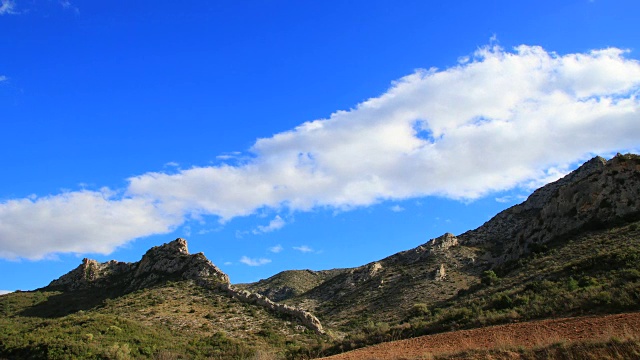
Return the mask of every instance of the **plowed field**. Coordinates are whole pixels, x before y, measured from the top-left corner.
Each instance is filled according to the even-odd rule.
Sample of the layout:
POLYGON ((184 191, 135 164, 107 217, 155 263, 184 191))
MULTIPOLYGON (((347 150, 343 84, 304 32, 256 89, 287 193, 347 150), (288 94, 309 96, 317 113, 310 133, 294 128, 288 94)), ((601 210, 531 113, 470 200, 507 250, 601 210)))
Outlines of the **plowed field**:
POLYGON ((548 345, 559 342, 568 342, 594 340, 607 340, 614 336, 623 338, 631 336, 637 336, 640 331, 640 313, 628 313, 624 314, 553 319, 493 326, 475 329, 436 334, 381 344, 325 358, 332 360, 390 360, 427 358, 431 355, 454 353, 466 350, 521 346, 527 348, 548 345))

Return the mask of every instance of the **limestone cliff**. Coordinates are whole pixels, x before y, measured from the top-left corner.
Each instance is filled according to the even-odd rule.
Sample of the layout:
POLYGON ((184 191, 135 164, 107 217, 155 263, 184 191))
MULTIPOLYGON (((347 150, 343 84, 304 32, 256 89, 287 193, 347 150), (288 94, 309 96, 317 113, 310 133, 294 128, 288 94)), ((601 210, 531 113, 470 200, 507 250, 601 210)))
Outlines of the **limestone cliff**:
POLYGON ((640 216, 638 200, 640 196, 640 158, 636 155, 618 155, 608 161, 600 157, 594 158, 566 176, 537 190, 524 202, 503 211, 480 227, 458 236, 460 243, 465 246, 486 245, 492 247, 493 261, 499 263, 517 258, 543 244, 563 236, 585 229, 605 227, 640 216))
POLYGON ((139 262, 133 263, 118 262, 113 260, 105 263, 100 263, 94 260, 85 258, 80 266, 65 275, 51 282, 48 287, 69 290, 76 290, 92 288, 121 287, 127 292, 145 288, 167 280, 193 280, 197 283, 212 285, 221 283, 228 284, 230 279, 201 253, 189 255, 186 240, 179 238, 169 243, 151 248, 142 258, 139 262))
MULTIPOLYGON (((568 175, 533 192, 526 201, 503 211, 478 228, 457 236, 447 233, 414 248, 356 268, 342 269, 333 276, 295 296, 290 297, 285 301, 311 310, 322 319, 325 326, 343 326, 344 319, 376 313, 379 319, 397 319, 398 309, 409 310, 413 304, 423 302, 436 303, 446 301, 459 292, 478 284, 482 273, 489 268, 550 246, 552 241, 561 242, 564 238, 587 230, 610 227, 640 219, 640 157, 636 155, 619 155, 608 161, 599 157, 593 158, 568 175)), ((288 282, 282 281, 277 285, 284 289, 288 282)), ((260 291, 270 292, 262 286, 260 291)))
POLYGON ((93 289, 97 291, 118 288, 125 293, 150 287, 171 280, 190 280, 199 285, 212 289, 216 289, 239 301, 257 305, 272 311, 299 319, 302 324, 320 334, 324 333, 321 323, 315 316, 304 310, 291 306, 276 303, 261 295, 242 290, 236 289, 230 285, 228 276, 219 269, 205 257, 203 253, 189 254, 186 240, 179 238, 171 242, 149 249, 138 263, 129 263, 113 261, 102 263, 89 259, 83 259, 82 264, 75 269, 50 283, 47 288, 71 291, 93 289))

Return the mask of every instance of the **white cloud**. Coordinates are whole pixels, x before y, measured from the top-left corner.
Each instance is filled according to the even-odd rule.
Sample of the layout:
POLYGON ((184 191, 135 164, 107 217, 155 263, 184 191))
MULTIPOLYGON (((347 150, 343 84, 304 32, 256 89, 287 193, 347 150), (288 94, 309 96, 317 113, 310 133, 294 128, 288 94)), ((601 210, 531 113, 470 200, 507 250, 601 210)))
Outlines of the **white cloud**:
POLYGON ((395 205, 390 207, 390 210, 394 212, 401 212, 405 210, 404 208, 399 205, 395 205))
POLYGON ((283 247, 279 244, 270 248, 269 249, 270 252, 275 253, 281 253, 279 252, 283 251, 283 247))
MULTIPOLYGON (((214 214, 223 223, 235 217, 254 214, 261 209, 297 211, 308 211, 319 208, 343 211, 384 201, 433 196, 469 201, 496 192, 516 188, 529 189, 559 177, 573 164, 595 155, 637 148, 640 137, 640 63, 627 58, 627 51, 612 48, 577 54, 559 55, 535 46, 520 46, 511 51, 500 49, 494 41, 451 68, 421 70, 395 81, 384 94, 366 101, 347 111, 336 111, 329 118, 306 122, 295 128, 255 142, 247 156, 237 163, 179 169, 175 173, 151 172, 130 178, 124 197, 93 197, 90 192, 71 193, 31 201, 23 199, 0 203, 0 257, 38 257, 51 252, 106 252, 133 238, 167 231, 186 219, 214 214), (98 208, 70 198, 89 197, 98 208), (18 241, 25 236, 29 236, 30 242, 18 241)), ((255 231, 272 231, 284 225, 284 220, 277 218, 255 231)))
POLYGON ((257 259, 246 257, 248 256, 242 256, 240 260, 241 263, 251 266, 259 266, 271 263, 271 259, 261 258, 257 259))
POLYGON ((252 230, 253 234, 258 234, 270 232, 277 230, 281 228, 286 224, 284 220, 278 215, 274 218, 274 219, 270 221, 268 225, 264 226, 258 226, 256 229, 252 230))
POLYGON ((3 295, 14 292, 10 290, 0 290, 0 295, 3 295))
POLYGON ((211 233, 218 232, 223 228, 219 227, 221 228, 214 228, 206 229, 202 229, 197 232, 198 235, 205 235, 211 233))
POLYGON ((293 249, 299 251, 303 253, 307 253, 315 251, 313 249, 306 245, 303 245, 298 247, 293 247, 293 249))
POLYGON ((76 14, 80 14, 80 12, 79 8, 75 6, 68 0, 61 0, 60 3, 60 4, 64 9, 71 10, 76 14))
POLYGON ((12 0, 0 0, 0 15, 9 14, 15 14, 15 2, 12 0))
POLYGON ((4 76, 5 75, 0 75, 0 82, 3 82, 8 80, 8 77, 4 76))
POLYGON ((513 197, 509 196, 502 196, 504 197, 499 197, 495 198, 495 201, 501 203, 507 203, 512 201, 513 197))
POLYGON ((75 253, 95 253, 108 254, 117 247, 136 238, 153 234, 167 233, 183 221, 180 215, 165 214, 151 202, 141 198, 116 198, 114 194, 105 189, 100 192, 86 190, 45 197, 10 200, 0 204, 0 257, 11 259, 22 257, 33 259, 41 259, 49 254, 66 252, 75 253))
POLYGON ((525 200, 526 200, 526 196, 520 195, 516 195, 512 196, 510 195, 506 195, 508 196, 496 197, 495 200, 496 202, 503 203, 521 202, 525 200))
POLYGON ((350 208, 369 205, 383 200, 435 195, 458 199, 474 199, 495 191, 508 189, 547 177, 546 169, 585 159, 595 153, 636 146, 640 133, 637 92, 640 81, 640 66, 637 61, 625 59, 625 51, 610 49, 560 56, 537 47, 521 46, 509 53, 495 46, 480 49, 469 62, 446 70, 422 70, 398 80, 384 95, 365 101, 352 110, 335 112, 330 118, 305 123, 292 130, 258 140, 251 150, 256 156, 248 163, 238 166, 224 165, 183 170, 178 174, 148 173, 130 179, 130 193, 158 198, 167 212, 189 210, 218 215, 224 220, 247 215, 263 207, 306 211, 317 207, 350 208))

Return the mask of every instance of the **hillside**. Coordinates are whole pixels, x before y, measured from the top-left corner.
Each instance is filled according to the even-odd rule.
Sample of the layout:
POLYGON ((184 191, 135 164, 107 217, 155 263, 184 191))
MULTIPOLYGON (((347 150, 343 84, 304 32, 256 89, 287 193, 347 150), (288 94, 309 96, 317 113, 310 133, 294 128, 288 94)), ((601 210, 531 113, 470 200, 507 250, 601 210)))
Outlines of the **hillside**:
POLYGON ((588 316, 552 319, 492 326, 422 336, 410 339, 389 342, 328 357, 326 360, 366 360, 370 359, 383 360, 415 360, 430 359, 435 360, 468 359, 595 359, 636 359, 640 353, 640 313, 588 316))
MULTIPOLYGON (((346 337, 330 353, 368 344, 438 331, 557 316, 573 316, 579 314, 640 310, 640 288, 639 279, 640 239, 638 231, 638 198, 640 194, 640 159, 634 155, 619 155, 609 161, 599 158, 594 158, 569 175, 536 191, 523 203, 503 211, 479 228, 457 236, 446 234, 415 248, 357 268, 347 269, 300 295, 284 301, 309 309, 339 337, 346 337)), ((266 291, 249 285, 253 291, 266 291)), ((275 281, 279 274, 268 280, 275 281)))
POLYGON ((176 240, 150 249, 139 262, 127 263, 113 261, 101 263, 85 258, 80 266, 41 289, 10 294, 0 297, 0 356, 11 358, 122 358, 139 357, 243 359, 260 352, 283 355, 287 349, 296 350, 317 343, 323 328, 312 315, 302 310, 274 303, 258 295, 235 289, 229 283, 228 277, 201 254, 189 254, 185 239, 176 240))
POLYGON ((231 285, 227 276, 201 254, 189 254, 186 242, 181 239, 150 249, 137 263, 83 261, 81 265, 43 289, 0 296, 0 358, 65 358, 67 353, 89 358, 116 358, 125 352, 127 357, 246 358, 257 354, 265 358, 304 358, 333 354, 375 343, 452 330, 562 316, 640 311, 640 156, 620 154, 609 161, 596 157, 560 180, 536 190, 525 202, 505 210, 478 228, 459 235, 445 234, 417 247, 356 268, 319 271, 288 270, 256 283, 231 285))
POLYGON ((307 270, 290 270, 284 271, 270 278, 261 280, 255 283, 245 284, 238 284, 236 287, 253 291, 261 294, 275 301, 281 301, 301 295, 306 292, 347 271, 342 269, 334 269, 332 270, 317 271, 307 270))
MULTIPOLYGON (((565 262, 584 256, 584 251, 573 250, 572 240, 580 242, 585 233, 597 239, 607 239, 611 230, 625 231, 624 225, 637 220, 639 215, 638 198, 640 194, 640 161, 636 155, 619 155, 608 161, 597 156, 563 178, 538 189, 524 202, 501 212, 480 227, 457 236, 446 234, 415 248, 357 268, 335 271, 333 276, 318 284, 310 281, 304 294, 285 298, 285 302, 309 309, 327 326, 348 332, 369 322, 402 322, 417 304, 424 304, 430 307, 440 306, 477 289, 481 282, 483 272, 490 270, 501 273, 508 272, 514 262, 520 261, 519 271, 524 271, 523 264, 531 259, 531 255, 539 255, 553 247, 549 262, 565 262)), ((287 273, 281 273, 265 281, 248 285, 248 289, 264 294, 276 292, 287 286, 287 273), (270 288, 265 284, 278 284, 270 288)), ((619 244, 624 250, 633 253, 639 248, 635 242, 636 234, 627 234, 633 241, 619 244)), ((551 273, 536 272, 536 276, 547 279, 551 273)), ((588 242, 584 247, 597 246, 588 242)), ((529 282, 530 278, 517 280, 529 282)))

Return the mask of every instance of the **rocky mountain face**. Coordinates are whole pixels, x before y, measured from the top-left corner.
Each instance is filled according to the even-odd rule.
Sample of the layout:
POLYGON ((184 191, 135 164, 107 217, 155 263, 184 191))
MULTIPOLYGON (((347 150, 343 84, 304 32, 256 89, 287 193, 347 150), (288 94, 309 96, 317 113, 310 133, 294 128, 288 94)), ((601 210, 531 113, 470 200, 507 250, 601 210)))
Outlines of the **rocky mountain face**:
POLYGON ((640 218, 640 157, 633 155, 618 155, 609 161, 597 156, 566 176, 537 190, 524 202, 503 211, 478 228, 457 236, 447 233, 417 247, 356 268, 319 271, 301 270, 286 271, 256 283, 231 286, 228 277, 201 254, 189 255, 185 239, 181 239, 150 249, 137 264, 112 261, 103 264, 86 258, 77 269, 51 283, 49 287, 70 290, 120 286, 129 291, 145 288, 166 280, 191 280, 200 285, 218 289, 235 299, 296 317, 319 334, 325 331, 313 312, 326 326, 336 329, 364 319, 400 321, 415 303, 435 304, 455 298, 460 292, 479 284, 483 271, 526 255, 549 243, 583 230, 602 228, 640 218))
POLYGON ((247 289, 267 295, 278 294, 283 301, 309 309, 327 325, 340 327, 359 318, 369 318, 388 321, 399 321, 414 303, 436 303, 453 298, 461 291, 479 284, 482 272, 510 260, 515 260, 550 242, 584 230, 611 226, 640 218, 640 157, 633 155, 618 155, 609 161, 599 157, 594 158, 566 176, 537 190, 524 202, 505 210, 478 228, 457 236, 447 233, 415 248, 357 268, 334 270, 331 276, 306 288, 303 294, 283 291, 288 288, 287 274, 282 273, 257 283, 245 285, 247 289))
POLYGON ((66 290, 75 290, 91 288, 100 288, 120 286, 124 288, 125 293, 145 288, 166 280, 193 280, 202 285, 213 286, 219 284, 229 284, 229 277, 219 269, 205 257, 203 253, 189 254, 186 240, 179 238, 164 245, 154 247, 147 251, 140 261, 135 263, 118 262, 114 260, 104 263, 100 263, 91 259, 83 259, 82 264, 67 274, 51 282, 47 288, 60 288, 66 290))
POLYGON ((576 170, 564 177, 537 190, 524 202, 505 210, 480 227, 459 236, 461 244, 468 246, 486 246, 491 248, 493 263, 499 263, 515 259, 554 239, 582 230, 609 226, 613 224, 637 218, 640 213, 639 201, 640 191, 640 161, 636 155, 618 155, 608 161, 600 157, 593 158, 576 170))
POLYGON ((217 290, 239 301, 259 306, 271 311, 299 319, 302 324, 320 334, 324 333, 322 325, 314 315, 306 311, 290 305, 279 304, 262 295, 243 290, 237 289, 230 284, 228 276, 207 259, 203 253, 189 254, 186 240, 179 238, 171 242, 154 247, 147 251, 139 262, 131 263, 112 261, 102 263, 89 259, 83 259, 82 264, 67 274, 51 282, 45 289, 71 291, 93 289, 97 291, 118 288, 122 289, 122 294, 151 287, 170 280, 189 280, 203 287, 217 290))
POLYGON ((14 329, 0 333, 0 344, 15 344, 10 347, 0 346, 2 357, 32 358, 31 354, 63 354, 76 348, 79 359, 96 353, 96 344, 101 344, 104 358, 118 358, 111 350, 122 350, 117 343, 125 341, 122 332, 130 334, 124 349, 143 357, 183 349, 189 358, 249 358, 247 353, 224 356, 218 352, 225 346, 238 350, 243 341, 277 350, 317 349, 320 339, 336 341, 336 350, 367 344, 359 341, 368 336, 387 340, 433 332, 559 315, 568 316, 585 313, 637 311, 640 278, 640 156, 618 155, 609 161, 596 157, 563 178, 537 190, 524 202, 503 211, 478 228, 459 235, 446 233, 419 246, 355 268, 318 271, 291 269, 255 283, 231 285, 228 277, 201 253, 189 255, 186 240, 178 239, 151 249, 136 263, 111 261, 102 263, 87 258, 74 270, 36 291, 4 295, 0 300, 0 328, 14 329))

